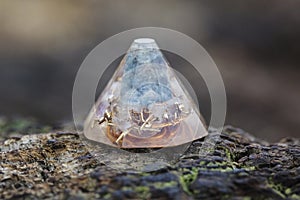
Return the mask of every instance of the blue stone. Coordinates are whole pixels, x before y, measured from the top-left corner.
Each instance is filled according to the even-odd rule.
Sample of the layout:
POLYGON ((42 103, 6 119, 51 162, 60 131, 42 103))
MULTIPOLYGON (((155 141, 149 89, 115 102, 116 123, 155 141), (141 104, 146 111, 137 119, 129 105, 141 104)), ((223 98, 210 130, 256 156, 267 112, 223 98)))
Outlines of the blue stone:
POLYGON ((122 77, 122 82, 121 95, 127 103, 132 104, 138 104, 138 103, 142 106, 148 106, 153 103, 161 103, 166 101, 172 98, 172 94, 169 83, 167 75, 167 68, 162 53, 157 49, 149 49, 145 48, 147 49, 129 51, 126 59, 123 78, 122 77))

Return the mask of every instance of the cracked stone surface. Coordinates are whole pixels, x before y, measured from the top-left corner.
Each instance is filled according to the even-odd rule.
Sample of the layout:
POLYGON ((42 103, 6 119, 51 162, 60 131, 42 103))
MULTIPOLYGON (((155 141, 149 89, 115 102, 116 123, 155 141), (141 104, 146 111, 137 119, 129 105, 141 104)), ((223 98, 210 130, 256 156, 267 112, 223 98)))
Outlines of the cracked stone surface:
POLYGON ((156 171, 135 173, 111 169, 93 157, 75 132, 57 132, 19 136, 3 139, 0 145, 1 154, 0 161, 0 199, 300 199, 300 139, 283 139, 279 142, 272 144, 259 140, 239 129, 231 127, 226 127, 219 137, 215 137, 214 131, 207 136, 216 143, 215 149, 207 148, 203 139, 194 141, 188 150, 176 164, 156 171), (202 157, 198 150, 209 151, 208 155, 202 157))

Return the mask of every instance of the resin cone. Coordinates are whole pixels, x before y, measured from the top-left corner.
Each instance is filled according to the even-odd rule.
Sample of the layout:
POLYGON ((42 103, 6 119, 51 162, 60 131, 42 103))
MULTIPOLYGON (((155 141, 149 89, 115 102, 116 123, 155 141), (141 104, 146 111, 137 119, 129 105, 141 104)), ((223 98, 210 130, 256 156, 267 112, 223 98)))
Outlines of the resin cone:
POLYGON ((94 141, 124 148, 159 148, 180 145, 200 138, 207 135, 207 131, 202 121, 198 109, 166 60, 153 39, 143 38, 134 41, 116 71, 89 114, 84 126, 84 135, 89 139, 94 141))

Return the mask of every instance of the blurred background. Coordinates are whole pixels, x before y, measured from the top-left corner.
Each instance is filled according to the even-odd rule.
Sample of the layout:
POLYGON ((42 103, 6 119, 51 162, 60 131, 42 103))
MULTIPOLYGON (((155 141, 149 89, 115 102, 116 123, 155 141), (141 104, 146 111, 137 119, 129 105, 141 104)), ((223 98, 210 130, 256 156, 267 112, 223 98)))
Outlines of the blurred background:
MULTIPOLYGON (((228 101, 227 124, 239 127, 261 138, 272 142, 284 137, 299 137, 300 119, 300 47, 300 2, 289 0, 282 1, 278 0, 268 1, 257 0, 245 1, 204 1, 154 0, 150 1, 132 0, 107 0, 97 1, 93 0, 83 1, 76 0, 64 1, 45 1, 31 0, 25 1, 1 0, 0 8, 0 115, 11 117, 33 117, 42 123, 53 124, 72 120, 71 105, 71 97, 73 84, 77 70, 84 59, 93 48, 108 37, 131 28, 154 26, 173 29, 188 35, 199 42, 208 52, 216 63, 224 79, 228 101)), ((202 86, 196 90, 204 117, 208 120, 210 103, 206 88, 202 86)), ((177 66, 185 62, 167 55, 171 63, 177 66)))

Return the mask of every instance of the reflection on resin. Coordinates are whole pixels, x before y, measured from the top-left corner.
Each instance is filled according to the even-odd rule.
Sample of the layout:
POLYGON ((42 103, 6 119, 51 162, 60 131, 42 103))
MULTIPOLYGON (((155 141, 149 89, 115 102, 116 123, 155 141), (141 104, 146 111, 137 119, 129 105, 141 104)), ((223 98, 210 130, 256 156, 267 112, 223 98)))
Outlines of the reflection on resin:
POLYGON ((122 148, 160 148, 181 145, 207 135, 207 132, 201 119, 198 109, 166 60, 153 39, 145 38, 141 38, 134 41, 124 57, 112 78, 100 96, 90 113, 85 123, 84 130, 84 135, 91 140, 122 148))

